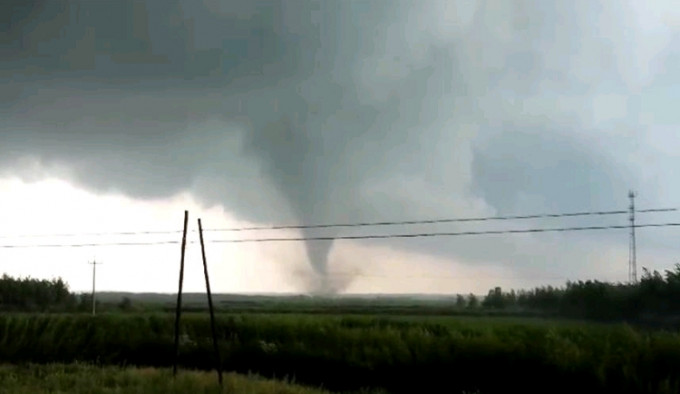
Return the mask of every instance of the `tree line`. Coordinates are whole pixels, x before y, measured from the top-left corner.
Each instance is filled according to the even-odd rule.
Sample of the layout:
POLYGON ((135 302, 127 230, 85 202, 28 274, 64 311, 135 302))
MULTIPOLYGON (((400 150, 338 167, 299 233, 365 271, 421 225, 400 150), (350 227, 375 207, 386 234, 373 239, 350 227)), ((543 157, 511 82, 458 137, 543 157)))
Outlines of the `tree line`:
POLYGON ((72 312, 89 310, 91 306, 91 294, 76 294, 70 291, 68 285, 60 278, 50 280, 27 277, 23 278, 15 278, 4 274, 0 279, 0 311, 40 312, 72 312))
POLYGON ((644 269, 640 282, 635 284, 602 282, 595 280, 568 282, 565 287, 544 286, 525 291, 517 291, 503 292, 500 287, 489 290, 487 296, 479 303, 482 308, 538 312, 567 317, 606 320, 680 320, 680 264, 676 264, 674 268, 661 273, 644 269))
MULTIPOLYGON (((485 297, 458 295, 456 301, 457 309, 473 311, 494 310, 509 314, 540 314, 576 318, 606 320, 618 320, 680 323, 680 264, 676 264, 673 269, 661 273, 644 269, 639 283, 613 283, 594 280, 569 282, 563 287, 544 286, 528 290, 511 291, 507 292, 498 287, 491 289, 485 297)), ((67 284, 60 278, 49 280, 29 278, 14 278, 4 274, 0 279, 0 311, 74 312, 91 310, 91 294, 76 294, 70 291, 67 284)), ((137 309, 129 299, 124 299, 118 304, 100 305, 108 310, 115 309, 126 311, 137 309)))

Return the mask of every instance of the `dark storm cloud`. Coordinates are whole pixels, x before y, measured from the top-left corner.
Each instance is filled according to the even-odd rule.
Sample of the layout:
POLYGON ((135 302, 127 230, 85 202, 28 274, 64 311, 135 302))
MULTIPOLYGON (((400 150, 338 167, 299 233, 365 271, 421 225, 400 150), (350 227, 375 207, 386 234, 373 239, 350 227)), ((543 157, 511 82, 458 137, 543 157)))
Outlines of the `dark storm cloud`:
MULTIPOLYGON (((321 219, 331 219, 330 184, 341 184, 350 176, 336 170, 346 156, 342 141, 360 136, 378 112, 352 103, 351 68, 346 67, 350 59, 341 57, 355 54, 361 38, 355 33, 339 34, 336 20, 353 10, 334 10, 335 6, 313 3, 288 6, 282 3, 258 2, 226 6, 220 2, 166 4, 166 2, 64 3, 38 4, 30 11, 31 22, 12 21, 5 37, 22 41, 9 55, 2 70, 8 79, 33 80, 34 84, 15 89, 2 101, 9 102, 3 140, 9 148, 5 161, 32 154, 47 166, 62 164, 78 182, 99 190, 118 190, 142 197, 158 197, 193 187, 200 177, 210 177, 229 193, 199 193, 227 205, 249 219, 276 221, 291 217, 306 223, 321 219), (281 207, 280 200, 287 202, 289 215, 281 207), (337 38, 344 40, 345 48, 338 48, 337 38), (331 117, 345 117, 328 124, 331 117)), ((310 258, 321 274, 325 269, 326 248, 310 247, 310 258)))
MULTIPOLYGON (((626 58, 651 59, 663 47, 639 50, 623 37, 632 9, 620 10, 584 3, 506 2, 322 2, 152 0, 144 1, 4 1, 0 7, 0 81, 0 164, 6 172, 29 176, 23 164, 30 159, 97 192, 119 191, 139 198, 160 198, 188 189, 208 205, 217 203, 247 219, 260 222, 316 222, 402 219, 558 210, 608 209, 620 207, 626 190, 644 179, 642 171, 631 171, 630 159, 609 152, 632 152, 632 148, 605 135, 594 142, 583 134, 601 135, 603 125, 624 121, 609 96, 624 96, 648 82, 650 76, 625 65, 626 58)), ((522 246, 511 242, 491 251, 478 240, 453 248, 449 242, 410 242, 408 246, 476 261, 505 258, 522 246)), ((307 245, 311 262, 323 276, 330 243, 307 245)), ((622 99, 632 109, 636 102, 622 99)))
POLYGON ((506 129, 476 147, 473 163, 473 189, 502 214, 540 210, 545 212, 595 210, 612 205, 613 197, 622 202, 629 187, 630 178, 625 167, 618 163, 611 162, 609 157, 598 152, 607 147, 588 146, 586 141, 543 128, 530 131, 524 126, 516 127, 507 124, 506 129))

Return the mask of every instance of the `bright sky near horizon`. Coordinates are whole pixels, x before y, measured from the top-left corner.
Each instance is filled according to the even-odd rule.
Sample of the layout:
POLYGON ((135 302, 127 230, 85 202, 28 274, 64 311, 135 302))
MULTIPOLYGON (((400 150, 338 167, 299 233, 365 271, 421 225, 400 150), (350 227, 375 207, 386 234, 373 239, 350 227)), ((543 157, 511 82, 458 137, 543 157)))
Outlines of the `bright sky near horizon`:
MULTIPOLYGON (((121 195, 97 195, 81 190, 61 180, 45 180, 27 183, 18 179, 2 179, 0 183, 0 193, 7 197, 0 212, 0 222, 13 224, 13 231, 0 234, 0 244, 29 247, 0 249, 0 270, 13 276, 66 279, 74 291, 88 291, 91 287, 91 266, 85 263, 95 260, 103 264, 98 267, 97 288, 103 291, 176 292, 181 245, 101 246, 54 248, 30 247, 36 245, 180 241, 184 209, 189 210, 189 225, 187 241, 184 292, 205 291, 196 219, 201 218, 204 230, 255 226, 255 224, 236 220, 219 207, 202 208, 186 193, 169 199, 152 201, 136 201, 121 195), (81 234, 178 230, 179 234, 95 235, 86 236, 81 234)), ((343 252, 331 255, 331 264, 339 260, 341 267, 332 266, 338 278, 353 277, 353 284, 346 289, 352 293, 419 293, 484 292, 490 287, 514 278, 511 271, 498 266, 479 269, 442 263, 441 259, 395 251, 389 248, 345 243, 338 247, 343 252), (353 261, 353 256, 361 256, 361 264, 353 261)), ((230 245, 210 243, 211 239, 225 239, 229 236, 211 234, 206 230, 205 238, 213 291, 226 293, 247 292, 304 292, 304 281, 314 277, 314 273, 307 263, 303 246, 299 243, 230 245)), ((276 236, 295 237, 297 233, 276 231, 276 236)), ((555 277, 541 277, 534 279, 549 280, 555 277)))
MULTIPOLYGON (((368 2, 176 0, 50 2, 6 0, 0 6, 0 246, 33 244, 180 241, 181 234, 115 236, 25 237, 21 235, 162 230, 181 230, 184 209, 190 211, 190 230, 201 216, 207 229, 261 225, 388 221, 628 209, 628 189, 639 192, 638 208, 680 208, 679 154, 677 97, 680 93, 680 8, 672 1, 639 2, 555 1, 372 1, 368 2)), ((628 278, 628 230, 381 240, 346 240, 322 243, 209 243, 207 253, 215 292, 303 292, 324 287, 346 293, 486 293, 490 287, 523 288, 581 279, 624 281, 628 278)), ((0 248, 0 273, 41 278, 63 277, 76 292, 91 288, 91 259, 103 262, 98 268, 97 286, 100 290, 174 292, 178 286, 179 244, 66 248, 0 248)), ((483 230, 628 224, 627 215, 543 219, 532 221, 439 224, 382 228, 267 231, 255 236, 294 236, 483 230)), ((638 229, 638 268, 667 269, 677 262, 679 227, 638 229)), ((199 247, 193 242, 187 248, 186 291, 204 291, 199 247)), ((639 223, 680 222, 680 211, 639 215, 639 223)), ((211 231, 208 240, 254 235, 211 231)))
MULTIPOLYGON (((31 182, 7 178, 0 181, 0 192, 5 198, 0 213, 0 222, 13 224, 12 231, 0 234, 1 245, 35 245, 173 241, 180 242, 184 209, 189 210, 189 230, 185 260, 186 265, 184 291, 193 292, 205 290, 198 240, 196 219, 201 218, 205 230, 258 225, 235 219, 218 206, 203 208, 187 193, 160 200, 134 200, 119 194, 97 195, 77 188, 64 181, 51 179, 31 182), (89 235, 82 234, 176 230, 177 234, 89 235)), ((446 259, 408 251, 407 243, 402 249, 372 245, 366 241, 337 242, 329 258, 330 271, 337 280, 352 279, 345 291, 351 293, 483 293, 497 285, 516 288, 551 284, 558 285, 580 276, 559 276, 548 270, 527 272, 500 264, 486 264, 479 267, 446 259)), ((74 291, 88 291, 91 287, 91 266, 85 263, 95 260, 104 264, 98 266, 97 287, 101 291, 176 292, 181 247, 178 243, 169 245, 68 247, 64 248, 0 248, 0 270, 13 276, 66 279, 74 291)), ((308 264, 303 245, 299 243, 245 244, 210 243, 215 239, 249 238, 236 233, 213 233, 206 231, 207 256, 215 292, 234 293, 273 292, 304 292, 306 281, 315 279, 315 273, 308 264)), ((590 252, 600 260, 597 267, 581 274, 612 280, 625 280, 627 250, 599 251, 595 245, 590 252)), ((298 233, 290 231, 263 231, 255 237, 297 237, 298 233)), ((496 235, 486 241, 491 245, 500 242, 496 235)), ((624 239, 627 233, 618 231, 624 239)))

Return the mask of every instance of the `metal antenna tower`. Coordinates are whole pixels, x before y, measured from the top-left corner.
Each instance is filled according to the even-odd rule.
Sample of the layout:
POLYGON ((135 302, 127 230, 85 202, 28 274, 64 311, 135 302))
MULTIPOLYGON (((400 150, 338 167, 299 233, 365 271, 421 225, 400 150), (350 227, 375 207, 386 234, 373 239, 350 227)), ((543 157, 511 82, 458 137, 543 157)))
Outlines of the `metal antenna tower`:
POLYGON ((630 232, 629 255, 629 281, 632 285, 637 283, 637 275, 636 252, 636 247, 635 224, 635 201, 636 193, 630 190, 628 196, 630 200, 630 207, 629 205, 630 213, 630 232))

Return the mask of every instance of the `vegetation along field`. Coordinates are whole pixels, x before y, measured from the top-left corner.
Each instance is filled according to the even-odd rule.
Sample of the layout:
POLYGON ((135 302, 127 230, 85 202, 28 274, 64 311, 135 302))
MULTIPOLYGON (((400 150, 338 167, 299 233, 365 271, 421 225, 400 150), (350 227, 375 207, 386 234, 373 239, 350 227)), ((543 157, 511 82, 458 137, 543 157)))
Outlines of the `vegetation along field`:
POLYGON ((65 392, 78 394, 131 393, 169 394, 176 393, 192 393, 197 394, 220 393, 297 394, 323 394, 327 391, 306 388, 297 385, 254 377, 226 373, 222 389, 218 384, 213 374, 201 371, 181 371, 175 379, 172 378, 172 371, 166 369, 142 368, 100 367, 76 363, 66 365, 60 364, 39 365, 35 364, 21 365, 0 365, 0 392, 18 394, 49 393, 65 392))
MULTIPOLYGON (((219 315, 218 330, 224 370, 244 373, 255 373, 266 377, 289 378, 297 382, 334 391, 352 391, 364 388, 383 389, 389 392, 503 392, 516 389, 522 392, 571 392, 585 388, 602 392, 677 392, 680 388, 680 337, 676 332, 642 331, 625 325, 551 324, 527 321, 439 318, 429 321, 397 318, 279 315, 219 315)), ((107 365, 123 365, 169 367, 173 359, 173 317, 168 314, 112 314, 96 316, 62 314, 58 315, 5 315, 0 318, 0 359, 9 363, 61 363, 86 362, 107 365)), ((206 316, 190 315, 184 319, 180 361, 183 368, 209 370, 213 365, 209 320, 206 316)))
MULTIPOLYGON (((578 390, 605 393, 680 393, 680 335, 672 318, 678 312, 677 292, 679 268, 664 274, 646 272, 638 286, 592 282, 569 283, 565 288, 543 288, 517 293, 493 289, 482 299, 465 296, 437 300, 336 298, 330 299, 301 298, 272 300, 268 298, 228 297, 217 315, 217 330, 222 358, 221 368, 228 373, 225 388, 235 392, 338 392, 437 393, 574 392, 578 390), (292 381, 302 386, 266 380, 272 379, 292 381), (229 304, 236 312, 227 312, 229 304)), ((2 389, 6 392, 33 392, 37 387, 31 381, 41 382, 42 389, 65 392, 94 392, 95 385, 102 392, 180 392, 217 390, 213 354, 209 317, 198 302, 182 315, 180 357, 182 377, 175 381, 169 378, 174 355, 174 314, 166 312, 163 303, 147 304, 139 298, 105 302, 96 316, 88 314, 88 298, 70 293, 63 282, 3 277, 0 281, 0 354, 2 389)))

